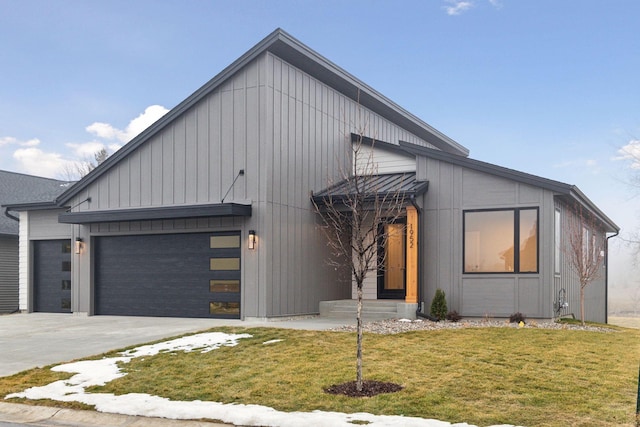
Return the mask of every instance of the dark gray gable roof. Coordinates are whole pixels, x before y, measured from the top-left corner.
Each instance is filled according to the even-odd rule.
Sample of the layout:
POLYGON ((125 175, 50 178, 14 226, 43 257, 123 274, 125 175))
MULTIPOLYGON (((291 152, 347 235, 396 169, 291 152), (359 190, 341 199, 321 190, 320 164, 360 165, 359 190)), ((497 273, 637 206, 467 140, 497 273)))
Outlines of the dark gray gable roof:
POLYGON ((270 52, 342 93, 352 99, 359 100, 360 104, 404 128, 441 150, 465 156, 469 153, 467 149, 407 111, 350 74, 300 42, 281 29, 277 29, 161 118, 111 156, 58 199, 58 203, 62 206, 121 160, 226 81, 237 72, 253 60, 265 52, 270 52))
POLYGON ((420 146, 404 141, 399 141, 399 148, 415 155, 428 157, 482 172, 512 180, 518 182, 541 188, 547 189, 556 193, 561 197, 571 202, 579 203, 585 207, 603 222, 607 232, 617 233, 621 229, 606 215, 576 186, 503 167, 457 155, 452 154, 420 146))
POLYGON ((3 208, 0 214, 0 234, 7 234, 18 235, 18 222, 7 217, 4 213, 6 206, 14 206, 26 204, 34 205, 48 204, 53 207, 57 197, 70 187, 73 183, 46 178, 39 177, 18 173, 0 170, 0 204, 3 208))

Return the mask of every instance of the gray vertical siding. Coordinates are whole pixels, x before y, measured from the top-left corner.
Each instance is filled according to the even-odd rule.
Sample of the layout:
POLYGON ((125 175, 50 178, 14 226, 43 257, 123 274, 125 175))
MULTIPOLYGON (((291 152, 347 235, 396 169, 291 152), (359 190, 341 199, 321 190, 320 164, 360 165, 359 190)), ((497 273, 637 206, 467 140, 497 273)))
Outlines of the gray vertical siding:
MULTIPOLYGON (((369 111, 358 107, 357 103, 270 53, 265 52, 128 155, 75 198, 73 205, 91 196, 91 202, 82 204, 75 210, 100 210, 219 203, 230 187, 224 202, 252 203, 252 217, 223 220, 163 221, 99 224, 78 227, 77 233, 84 238, 90 251, 92 236, 134 233, 169 233, 177 230, 210 231, 221 229, 239 229, 244 239, 250 229, 257 230, 258 250, 243 252, 243 317, 267 317, 318 312, 318 301, 351 297, 349 274, 326 267, 327 251, 309 200, 310 191, 319 191, 340 177, 340 170, 349 171, 351 161, 348 152, 351 132, 362 132, 367 136, 396 143, 401 140, 424 146, 429 145, 410 133, 369 111), (231 186, 240 168, 246 172, 231 186)), ((77 278, 80 288, 76 310, 91 312, 91 255, 79 259, 77 278)))
POLYGON ((18 236, 0 236, 0 313, 9 313, 17 310, 19 305, 18 296, 18 284, 19 280, 18 269, 19 260, 18 249, 18 236))
MULTIPOLYGON (((569 306, 560 312, 560 315, 568 315, 573 314, 576 318, 580 318, 580 283, 578 278, 570 263, 568 254, 564 252, 568 249, 561 249, 560 253, 561 265, 561 271, 559 275, 554 275, 553 302, 557 301, 560 290, 564 288, 569 306)), ((606 292, 606 275, 607 273, 603 265, 600 276, 585 288, 585 316, 586 320, 604 323, 607 319, 606 292)), ((574 214, 563 202, 557 201, 555 206, 561 211, 561 231, 562 229, 561 247, 566 248, 568 244, 567 232, 571 218, 574 214)), ((604 238, 604 232, 601 237, 604 238)))
POLYGON ((423 299, 428 307, 438 287, 445 291, 450 309, 454 309, 466 316, 487 316, 504 317, 519 311, 529 317, 548 318, 552 317, 550 300, 553 286, 553 278, 550 272, 553 266, 553 194, 548 191, 433 159, 423 159, 418 160, 418 174, 430 181, 429 191, 425 194, 423 202, 424 250, 422 255, 423 275, 423 299), (463 212, 470 209, 513 208, 519 207, 539 207, 539 274, 462 274, 463 237, 463 212))

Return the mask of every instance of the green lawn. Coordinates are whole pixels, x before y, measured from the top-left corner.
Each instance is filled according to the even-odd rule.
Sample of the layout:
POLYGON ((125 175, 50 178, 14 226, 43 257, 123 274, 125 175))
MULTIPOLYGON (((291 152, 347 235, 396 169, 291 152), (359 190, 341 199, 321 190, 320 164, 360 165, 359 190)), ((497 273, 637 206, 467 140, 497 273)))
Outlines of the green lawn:
MULTIPOLYGON (((323 387, 355 379, 355 333, 302 331, 267 328, 223 328, 223 332, 250 333, 254 338, 240 340, 236 347, 225 347, 203 354, 197 352, 164 354, 134 360, 122 367, 130 374, 92 391, 113 392, 119 394, 134 392, 148 393, 177 400, 199 400, 266 405, 283 411, 307 411, 318 410, 414 416, 482 425, 507 423, 529 426, 635 426, 635 410, 640 350, 640 331, 620 328, 611 333, 524 328, 474 328, 458 330, 421 331, 392 335, 364 334, 364 371, 366 379, 395 382, 405 386, 401 392, 366 398, 352 398, 324 393, 323 387), (264 346, 263 342, 276 339, 284 340, 264 346)), ((47 383, 62 376, 45 370, 34 370, 0 379, 0 395, 21 391, 28 386, 47 383)))

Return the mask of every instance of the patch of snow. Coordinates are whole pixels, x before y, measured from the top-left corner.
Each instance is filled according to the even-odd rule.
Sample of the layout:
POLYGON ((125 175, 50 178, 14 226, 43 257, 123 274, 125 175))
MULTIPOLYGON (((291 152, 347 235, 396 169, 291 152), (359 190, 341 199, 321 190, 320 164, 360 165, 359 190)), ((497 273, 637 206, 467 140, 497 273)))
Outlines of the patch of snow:
POLYGON ((271 340, 263 342, 263 345, 266 345, 280 342, 284 341, 281 339, 275 339, 271 340))
MULTIPOLYGON (((73 401, 95 406, 98 411, 117 414, 175 419, 214 419, 237 425, 258 426, 296 427, 302 425, 318 427, 353 427, 355 421, 366 422, 372 427, 474 427, 465 423, 452 424, 442 421, 413 417, 378 415, 366 413, 345 413, 321 411, 303 412, 282 412, 266 406, 197 401, 188 402, 172 400, 147 394, 133 393, 117 396, 110 393, 87 393, 86 388, 93 386, 100 386, 125 375, 118 367, 118 363, 127 363, 137 357, 153 356, 162 352, 182 351, 187 352, 198 350, 204 353, 225 346, 236 346, 239 339, 252 337, 248 334, 229 334, 214 332, 194 335, 156 344, 141 346, 121 353, 120 357, 105 358, 100 360, 89 360, 65 364, 54 367, 53 371, 75 373, 70 379, 57 381, 41 387, 33 387, 21 392, 8 395, 4 398, 50 399, 65 402, 73 401)), ((283 340, 271 340, 262 344, 278 342, 283 340)))

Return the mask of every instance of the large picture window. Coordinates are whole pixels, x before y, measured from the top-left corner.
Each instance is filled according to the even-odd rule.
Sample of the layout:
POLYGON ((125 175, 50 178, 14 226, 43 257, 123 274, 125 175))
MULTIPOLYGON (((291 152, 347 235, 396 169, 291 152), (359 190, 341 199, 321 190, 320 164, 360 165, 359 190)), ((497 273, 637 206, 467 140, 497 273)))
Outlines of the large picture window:
POLYGON ((538 269, 538 208, 521 208, 515 209, 464 211, 464 273, 536 273, 538 269))

